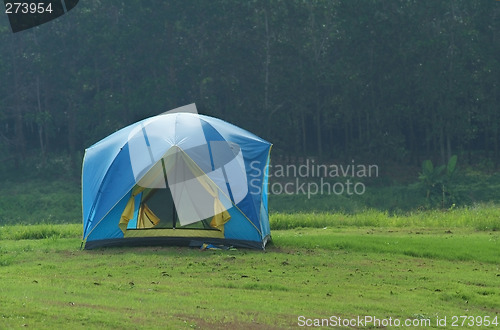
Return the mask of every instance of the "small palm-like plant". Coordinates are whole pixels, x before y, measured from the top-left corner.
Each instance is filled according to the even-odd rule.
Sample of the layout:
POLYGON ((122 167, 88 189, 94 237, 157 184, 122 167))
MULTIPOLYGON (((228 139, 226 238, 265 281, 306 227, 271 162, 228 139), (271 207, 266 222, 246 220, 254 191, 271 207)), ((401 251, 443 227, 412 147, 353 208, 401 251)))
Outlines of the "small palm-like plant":
POLYGON ((434 197, 439 196, 442 208, 445 207, 447 198, 451 201, 452 193, 452 185, 455 171, 456 173, 457 156, 453 155, 449 160, 447 165, 442 165, 438 167, 434 167, 431 160, 425 160, 422 164, 422 171, 419 175, 420 185, 426 189, 426 197, 429 202, 434 197))

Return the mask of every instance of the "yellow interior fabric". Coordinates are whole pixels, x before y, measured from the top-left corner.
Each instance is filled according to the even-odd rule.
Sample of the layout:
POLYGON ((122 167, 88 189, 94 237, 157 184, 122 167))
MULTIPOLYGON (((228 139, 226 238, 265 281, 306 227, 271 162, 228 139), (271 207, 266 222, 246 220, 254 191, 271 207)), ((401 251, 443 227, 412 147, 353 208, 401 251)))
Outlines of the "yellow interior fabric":
POLYGON ((223 206, 219 199, 215 199, 214 204, 214 212, 215 214, 212 219, 210 223, 211 227, 219 229, 223 234, 224 232, 224 224, 228 222, 231 218, 230 214, 229 213, 223 206))
MULTIPOLYGON (((228 222, 231 218, 230 214, 225 208, 219 198, 218 193, 218 187, 184 151, 177 147, 173 147, 168 150, 163 159, 164 164, 167 175, 179 161, 179 156, 181 157, 182 163, 186 165, 190 171, 197 179, 205 190, 214 198, 214 215, 210 223, 210 226, 219 230, 223 237, 224 229, 224 224, 228 222)), ((132 194, 120 218, 119 227, 125 235, 127 228, 128 222, 134 217, 135 201, 135 197, 147 188, 136 185, 133 189, 132 194)), ((137 228, 151 228, 158 224, 160 220, 144 203, 140 209, 137 224, 137 228)), ((155 180, 156 177, 160 177, 164 180, 162 171, 159 170, 163 168, 160 161, 153 168, 154 175, 146 175, 148 181, 155 180)))
POLYGON ((137 228, 140 229, 148 228, 152 228, 157 225, 160 221, 160 220, 150 209, 146 204, 142 204, 140 208, 137 224, 137 228))
POLYGON ((122 231, 124 233, 126 232, 128 223, 133 217, 134 216, 135 204, 135 197, 145 189, 145 188, 139 186, 135 186, 132 191, 132 194, 121 216, 120 221, 118 226, 122 231))

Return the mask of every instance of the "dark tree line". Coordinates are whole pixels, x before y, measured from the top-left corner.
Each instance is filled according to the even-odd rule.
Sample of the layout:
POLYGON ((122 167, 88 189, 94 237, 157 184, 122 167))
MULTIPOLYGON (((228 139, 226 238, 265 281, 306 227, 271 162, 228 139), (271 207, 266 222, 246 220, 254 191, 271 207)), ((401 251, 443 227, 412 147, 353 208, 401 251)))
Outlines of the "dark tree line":
POLYGON ((4 17, 0 25, 0 168, 20 166, 29 158, 45 164, 49 155, 69 155, 76 168, 84 149, 112 132, 133 122, 188 103, 196 102, 200 112, 221 118, 252 131, 274 143, 275 153, 285 155, 313 155, 326 159, 359 156, 416 164, 429 157, 443 163, 454 153, 473 163, 480 159, 499 164, 500 116, 500 2, 484 0, 262 0, 244 1, 224 0, 202 1, 108 1, 86 0, 65 16, 34 29, 12 35, 4 17))

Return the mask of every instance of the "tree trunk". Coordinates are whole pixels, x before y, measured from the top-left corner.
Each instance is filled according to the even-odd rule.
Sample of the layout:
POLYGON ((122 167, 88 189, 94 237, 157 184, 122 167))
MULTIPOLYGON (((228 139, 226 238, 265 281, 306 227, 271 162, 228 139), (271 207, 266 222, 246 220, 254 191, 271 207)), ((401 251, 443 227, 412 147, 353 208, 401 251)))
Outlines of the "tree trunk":
POLYGON ((409 141, 408 141, 410 152, 410 163, 413 164, 418 164, 419 163, 415 146, 415 139, 414 124, 410 114, 408 119, 409 135, 409 141))
POLYGON ((304 155, 307 151, 307 136, 306 131, 305 118, 304 111, 300 111, 301 120, 302 136, 302 152, 304 155))
POLYGON ((123 116, 124 124, 127 125, 130 123, 131 119, 130 111, 129 107, 128 96, 129 94, 127 93, 125 73, 122 72, 121 79, 121 86, 122 98, 123 116))
POLYGON ((446 163, 451 157, 452 155, 451 146, 451 142, 450 135, 447 131, 446 138, 447 155, 447 159, 446 163))
POLYGON ((347 154, 347 152, 349 144, 349 137, 348 126, 348 122, 346 118, 344 118, 344 149, 347 154))
POLYGON ((444 130, 443 126, 440 127, 439 144, 440 148, 441 164, 445 164, 445 144, 444 140, 445 140, 444 134, 444 130))
POLYGON ((69 106, 68 111, 68 133, 67 137, 68 141, 68 146, 70 161, 70 168, 75 170, 76 166, 75 158, 76 142, 76 115, 74 107, 75 107, 73 100, 70 100, 68 106, 69 106))
POLYGON ((316 134, 317 140, 317 146, 318 158, 321 159, 323 154, 322 142, 321 115, 322 114, 321 109, 318 105, 317 107, 316 122, 316 130, 317 136, 316 134))
POLYGON ((500 137, 498 133, 498 123, 495 123, 493 129, 493 142, 494 156, 495 168, 499 168, 498 167, 500 161, 499 156, 499 142, 500 137))
POLYGON ((47 164, 46 163, 46 151, 44 141, 44 126, 46 119, 41 107, 40 84, 40 80, 38 75, 36 78, 36 88, 37 104, 38 118, 37 122, 38 130, 38 134, 41 154, 42 162, 43 165, 47 164))
MULTIPOLYGON (((264 113, 268 114, 269 106, 269 76, 270 54, 270 43, 269 26, 268 21, 267 12, 268 11, 264 10, 265 28, 266 38, 265 47, 265 51, 264 74, 264 113)), ((270 123, 267 124, 270 125, 270 123)))
POLYGON ((11 55, 13 71, 14 84, 13 88, 15 97, 14 114, 14 125, 15 137, 14 142, 15 164, 18 169, 20 167, 25 158, 25 143, 23 115, 23 110, 21 102, 22 98, 20 91, 18 63, 16 59, 17 48, 16 42, 16 38, 12 38, 13 40, 11 48, 11 55))
POLYGON ((45 151, 46 153, 50 153, 50 146, 49 131, 50 127, 51 115, 49 111, 48 98, 46 95, 44 98, 43 96, 43 108, 44 108, 46 112, 48 117, 47 120, 44 124, 44 141, 45 151))
POLYGON ((359 111, 357 111, 357 116, 358 136, 358 144, 361 145, 363 144, 362 128, 361 115, 359 111))
POLYGON ((371 141, 370 130, 370 113, 368 109, 366 112, 365 110, 366 118, 366 129, 365 136, 366 136, 365 140, 368 146, 368 151, 371 152, 370 141, 371 141))
POLYGON ((425 157, 428 158, 431 153, 431 133, 429 127, 426 126, 425 129, 425 135, 426 153, 425 157))

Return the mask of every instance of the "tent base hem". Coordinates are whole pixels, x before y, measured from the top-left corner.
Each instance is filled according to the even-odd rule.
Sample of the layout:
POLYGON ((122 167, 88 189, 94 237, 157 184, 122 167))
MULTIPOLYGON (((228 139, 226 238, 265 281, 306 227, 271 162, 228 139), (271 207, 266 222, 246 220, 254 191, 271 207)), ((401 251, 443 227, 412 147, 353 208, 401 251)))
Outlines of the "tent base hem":
POLYGON ((84 249, 89 250, 104 247, 126 247, 149 246, 180 246, 201 247, 204 243, 218 245, 230 246, 242 248, 260 249, 265 250, 266 243, 270 240, 270 236, 266 236, 262 242, 258 241, 241 240, 209 237, 137 237, 106 239, 89 241, 85 242, 84 249))
POLYGON ((124 234, 124 238, 139 237, 188 237, 192 238, 205 237, 220 238, 224 238, 224 234, 220 230, 214 229, 193 229, 189 228, 181 229, 168 229, 158 228, 156 229, 128 229, 124 234), (182 231, 182 235, 179 235, 179 231, 182 231))

